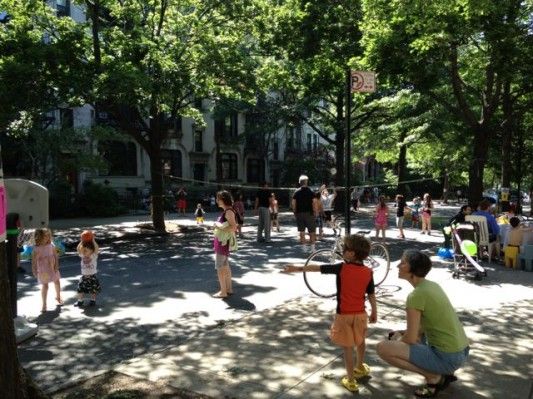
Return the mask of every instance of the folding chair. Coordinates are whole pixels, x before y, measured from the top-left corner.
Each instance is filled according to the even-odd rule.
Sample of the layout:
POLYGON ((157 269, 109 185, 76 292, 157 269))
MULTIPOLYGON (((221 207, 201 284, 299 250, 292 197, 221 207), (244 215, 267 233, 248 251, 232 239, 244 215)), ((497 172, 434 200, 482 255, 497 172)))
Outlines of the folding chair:
POLYGON ((465 218, 466 221, 474 223, 478 226, 479 235, 478 250, 480 260, 482 255, 481 247, 485 247, 487 248, 489 264, 492 260, 492 254, 495 247, 497 254, 499 260, 500 256, 500 247, 499 238, 492 242, 489 242, 489 233, 487 220, 485 216, 479 215, 466 215, 465 218))

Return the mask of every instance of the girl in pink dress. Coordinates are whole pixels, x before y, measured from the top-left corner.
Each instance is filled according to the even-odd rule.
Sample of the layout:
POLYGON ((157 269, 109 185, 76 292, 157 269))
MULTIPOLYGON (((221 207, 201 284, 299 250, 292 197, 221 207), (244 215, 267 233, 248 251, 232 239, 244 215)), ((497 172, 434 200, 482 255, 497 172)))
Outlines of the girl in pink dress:
POLYGON ((47 311, 47 304, 48 284, 53 281, 58 305, 63 305, 60 292, 60 278, 58 256, 55 246, 52 243, 52 235, 49 229, 43 228, 35 230, 34 237, 35 245, 32 252, 32 270, 33 274, 41 285, 42 307, 41 312, 47 311))
POLYGON ((379 200, 378 204, 375 209, 374 218, 375 225, 376 231, 376 238, 380 237, 379 236, 379 232, 381 229, 383 240, 385 240, 385 232, 387 228, 388 222, 388 208, 385 202, 385 198, 382 194, 380 197, 379 195, 379 200))
POLYGON ((422 230, 421 234, 425 234, 427 232, 428 235, 431 235, 431 212, 432 214, 433 205, 431 197, 429 193, 425 193, 423 197, 422 214, 422 230))

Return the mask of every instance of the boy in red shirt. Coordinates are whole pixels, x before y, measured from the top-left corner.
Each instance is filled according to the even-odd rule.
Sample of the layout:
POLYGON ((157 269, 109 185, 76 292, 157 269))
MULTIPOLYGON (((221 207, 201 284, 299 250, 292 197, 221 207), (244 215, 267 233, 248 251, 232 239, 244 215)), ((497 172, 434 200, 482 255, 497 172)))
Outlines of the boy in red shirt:
POLYGON ((356 379, 368 376, 370 372, 368 365, 363 363, 365 352, 365 340, 368 320, 372 323, 377 322, 377 307, 372 269, 363 264, 363 260, 368 257, 370 249, 370 242, 362 236, 352 235, 344 238, 343 251, 344 262, 336 264, 299 266, 291 264, 285 266, 284 272, 288 273, 305 271, 310 272, 320 272, 324 274, 336 274, 337 294, 337 308, 335 318, 331 327, 330 336, 332 341, 343 348, 345 365, 347 375, 341 379, 342 385, 351 392, 355 392, 359 389, 356 379), (371 313, 369 318, 365 310, 365 294, 367 295, 371 306, 371 313), (354 369, 354 346, 356 350, 356 366, 354 369))

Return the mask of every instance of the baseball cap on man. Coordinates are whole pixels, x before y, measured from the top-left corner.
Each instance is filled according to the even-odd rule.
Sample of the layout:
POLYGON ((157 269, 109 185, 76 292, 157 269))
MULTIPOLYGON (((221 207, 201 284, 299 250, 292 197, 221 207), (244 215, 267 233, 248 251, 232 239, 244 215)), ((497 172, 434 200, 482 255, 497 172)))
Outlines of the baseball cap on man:
POLYGON ((308 181, 309 179, 307 175, 301 175, 299 178, 299 184, 300 184, 304 181, 308 181))

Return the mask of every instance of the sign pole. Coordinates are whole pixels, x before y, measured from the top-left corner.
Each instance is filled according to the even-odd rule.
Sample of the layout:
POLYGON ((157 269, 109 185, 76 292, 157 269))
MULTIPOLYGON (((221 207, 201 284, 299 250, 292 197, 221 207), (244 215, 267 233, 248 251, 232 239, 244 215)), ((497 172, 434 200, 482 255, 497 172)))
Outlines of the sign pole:
POLYGON ((346 94, 345 137, 345 185, 346 189, 345 206, 345 218, 346 222, 345 231, 345 235, 349 237, 351 228, 350 211, 350 206, 351 168, 351 122, 352 92, 369 93, 375 92, 376 88, 375 73, 371 71, 353 71, 348 68, 346 76, 346 94))
POLYGON ((351 176, 351 112, 352 104, 352 74, 349 68, 346 73, 346 86, 345 129, 345 193, 346 191, 345 200, 345 236, 349 236, 351 231, 350 208, 350 200, 351 192, 350 194, 351 176))

